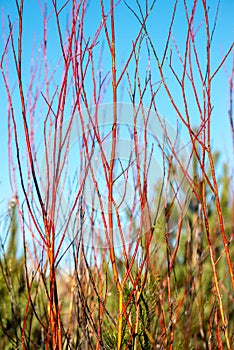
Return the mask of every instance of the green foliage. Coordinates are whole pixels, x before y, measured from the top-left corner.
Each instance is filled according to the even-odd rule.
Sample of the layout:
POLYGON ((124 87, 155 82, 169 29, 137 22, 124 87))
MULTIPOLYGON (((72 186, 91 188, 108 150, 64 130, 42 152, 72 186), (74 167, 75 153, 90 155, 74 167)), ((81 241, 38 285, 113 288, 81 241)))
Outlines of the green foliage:
MULTIPOLYGON (((15 203, 9 209, 7 236, 7 243, 1 241, 0 270, 0 297, 1 301, 0 306, 0 348, 6 350, 22 348, 22 337, 25 337, 25 345, 27 349, 42 349, 42 328, 36 318, 31 304, 30 299, 36 308, 39 316, 46 313, 40 310, 45 304, 45 299, 39 291, 37 283, 34 283, 29 300, 29 295, 27 287, 25 271, 25 259, 23 254, 18 249, 18 240, 17 209, 15 203)), ((19 246, 23 249, 23 245, 19 246)))
POLYGON ((26 297, 26 291, 24 271, 24 262, 22 257, 17 257, 17 229, 16 208, 15 203, 10 209, 9 217, 8 244, 6 251, 4 250, 4 246, 2 243, 1 245, 0 274, 0 297, 2 301, 0 304, 0 331, 1 347, 5 349, 10 349, 19 347, 19 342, 21 330, 21 325, 23 320, 24 312, 23 305, 25 305, 26 297))

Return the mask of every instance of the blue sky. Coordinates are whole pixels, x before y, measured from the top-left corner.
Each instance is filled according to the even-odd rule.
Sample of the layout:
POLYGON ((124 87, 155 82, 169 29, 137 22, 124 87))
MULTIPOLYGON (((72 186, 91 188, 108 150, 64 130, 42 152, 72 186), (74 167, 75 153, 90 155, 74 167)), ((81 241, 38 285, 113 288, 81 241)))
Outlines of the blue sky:
MULTIPOLYGON (((226 74, 222 68, 214 82, 212 95, 213 99, 212 140, 213 149, 221 150, 224 154, 224 160, 233 161, 231 151, 231 137, 227 112, 228 108, 228 88, 226 74)), ((25 0, 23 46, 23 61, 24 83, 27 87, 30 75, 30 65, 33 41, 35 45, 35 52, 38 52, 43 30, 43 21, 39 4, 37 0, 25 0)), ((212 45, 212 68, 217 67, 221 60, 223 54, 230 46, 233 40, 234 34, 233 16, 234 10, 234 0, 221 0, 220 4, 219 15, 212 45)), ((119 69, 126 60, 131 49, 131 44, 139 29, 139 25, 136 19, 122 1, 116 9, 116 41, 117 63, 119 69)), ((165 39, 170 21, 174 0, 158 0, 149 18, 148 27, 151 37, 160 55, 164 51, 165 39)), ((0 178, 0 189, 1 199, 8 202, 12 195, 9 185, 8 176, 7 133, 7 101, 1 76, 0 83, 1 98, 0 103, 1 117, 0 140, 1 150, 0 161, 1 165, 0 178)), ((60 54, 54 16, 49 20, 48 31, 48 61, 51 67, 57 63, 60 54)), ((98 0, 92 0, 88 6, 85 27, 86 36, 93 36, 100 21, 100 5, 98 0)), ((183 8, 183 1, 179 0, 178 10, 173 31, 173 36, 181 48, 185 37, 185 20, 183 8)), ((165 93, 160 93, 157 101, 159 112, 171 122, 175 122, 175 114, 169 103, 165 93)), ((5 23, 5 29, 7 33, 7 16, 10 16, 12 23, 17 24, 17 15, 14 1, 1 0, 0 5, 5 23)), ((103 69, 107 71, 110 70, 110 60, 106 43, 104 44, 103 69)), ((211 26, 215 17, 217 0, 207 1, 210 6, 210 12, 211 26)), ((201 35, 198 45, 201 55, 205 54, 204 39, 201 35)), ((144 70, 147 66, 147 57, 142 51, 142 74, 145 74, 144 70)), ((10 78, 13 84, 16 76, 12 62, 10 62, 10 78)), ((97 50, 97 57, 102 44, 106 41, 102 32, 97 50)), ((68 10, 64 10, 61 18, 64 26, 68 17, 68 10)), ((123 95, 119 94, 120 102, 129 102, 126 91, 123 95)), ((231 71, 232 55, 226 62, 227 70, 231 71)), ((153 67, 152 74, 155 81, 159 81, 159 75, 153 67)), ((130 0, 126 2, 135 9, 138 9, 134 0, 130 0)), ((197 17, 199 22, 201 18, 201 4, 199 4, 197 17)), ((111 94, 107 93, 105 101, 111 103, 111 94)), ((0 40, 0 53, 3 53, 3 40, 0 40)), ((59 70, 56 77, 59 85, 61 72, 59 70)), ((103 0, 107 10, 110 1, 103 0)), ((51 2, 48 0, 48 14, 51 8, 51 2)), ((171 81, 176 96, 176 84, 171 81)), ((198 116, 194 116, 194 127, 198 116)), ((21 116, 16 104, 16 112, 21 116)), ((58 1, 62 5, 65 1, 58 1)), ((167 79, 171 79, 169 72, 167 79)), ((123 84, 123 90, 127 86, 123 84)))

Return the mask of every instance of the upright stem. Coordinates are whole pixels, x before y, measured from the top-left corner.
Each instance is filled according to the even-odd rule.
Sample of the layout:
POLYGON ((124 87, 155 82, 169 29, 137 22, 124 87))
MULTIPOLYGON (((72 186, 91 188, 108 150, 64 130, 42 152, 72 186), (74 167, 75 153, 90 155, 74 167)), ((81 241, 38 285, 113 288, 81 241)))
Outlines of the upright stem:
POLYGON ((112 134, 112 138, 111 157, 109 170, 108 206, 109 236, 110 234, 110 255, 114 276, 116 282, 119 295, 119 304, 118 327, 118 340, 117 349, 120 350, 122 341, 123 305, 123 294, 122 287, 119 281, 118 271, 116 263, 115 251, 114 247, 113 226, 113 211, 112 211, 114 199, 113 194, 113 174, 115 159, 116 152, 117 134, 117 91, 116 68, 116 64, 115 41, 115 29, 114 6, 114 1, 112 0, 110 1, 111 11, 111 48, 112 70, 112 82, 113 104, 113 115, 112 134))

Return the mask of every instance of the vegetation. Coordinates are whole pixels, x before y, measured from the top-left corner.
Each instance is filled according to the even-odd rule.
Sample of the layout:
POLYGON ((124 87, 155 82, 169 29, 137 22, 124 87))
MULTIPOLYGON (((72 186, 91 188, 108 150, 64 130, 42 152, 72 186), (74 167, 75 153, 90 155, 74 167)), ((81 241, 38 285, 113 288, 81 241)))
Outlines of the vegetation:
MULTIPOLYGON (((203 349, 217 349, 224 341, 224 330, 220 325, 221 318, 214 286, 213 272, 206 240, 204 223, 201 217, 201 205, 193 194, 190 198, 189 208, 184 217, 179 246, 171 271, 170 280, 170 293, 168 289, 168 267, 165 259, 167 248, 166 231, 159 236, 158 232, 166 225, 160 223, 154 229, 147 271, 144 276, 136 260, 131 270, 134 281, 138 282, 132 286, 130 278, 124 286, 123 294, 126 316, 122 328, 122 349, 150 349, 165 348, 173 341, 175 348, 203 349)), ((106 275, 100 277, 100 267, 89 265, 86 260, 83 265, 79 264, 70 276, 63 271, 58 272, 57 283, 62 302, 61 317, 63 324, 63 349, 87 349, 96 347, 99 331, 97 327, 101 322, 101 336, 99 340, 105 349, 116 349, 118 330, 116 321, 118 317, 118 294, 113 279, 111 267, 106 255, 101 267, 106 275), (98 285, 103 279, 103 285, 98 285)), ((46 298, 43 293, 44 288, 48 291, 49 282, 36 279, 35 269, 29 274, 25 255, 21 255, 17 250, 17 233, 16 204, 9 208, 8 247, 5 252, 6 241, 1 242, 1 300, 0 315, 1 329, 0 333, 1 347, 5 349, 21 348, 23 341, 25 349, 44 349, 46 342, 45 333, 49 324, 46 298)), ((224 255, 214 200, 212 197, 209 204, 209 219, 213 243, 212 247, 216 257, 223 303, 230 332, 229 335, 231 342, 234 338, 234 306, 230 283, 227 266, 224 262, 224 255)), ((227 167, 225 163, 220 179, 222 211, 224 215, 225 225, 230 244, 230 255, 234 256, 232 241, 233 221, 229 196, 230 179, 227 175, 227 167)), ((126 267, 125 258, 118 258, 118 267, 122 274, 126 267)), ((145 248, 142 240, 142 257, 145 248)), ((198 173, 194 164, 194 176, 198 173)), ((170 248, 175 248, 175 241, 170 248)), ((176 236, 176 231, 170 234, 176 236)), ((170 260, 173 255, 170 251, 170 260)))
MULTIPOLYGON (((218 16, 212 26, 207 1, 183 1, 182 8, 175 0, 163 45, 154 39, 149 22, 157 5, 155 1, 117 2, 100 0, 100 18, 93 38, 86 34, 86 19, 89 13, 87 1, 67 1, 59 5, 57 1, 40 2, 43 22, 43 36, 37 58, 32 54, 29 85, 24 77, 24 0, 16 1, 18 21, 16 26, 9 17, 8 30, 3 24, 4 48, 1 57, 1 72, 8 99, 8 121, 9 177, 15 196, 1 222, 0 250, 0 348, 5 349, 118 349, 231 349, 234 339, 234 283, 233 264, 234 254, 233 237, 234 227, 233 164, 224 163, 220 154, 211 148, 213 109, 212 89, 215 80, 234 52, 232 42, 217 68, 213 68, 211 43, 218 16), (119 7, 123 6, 139 25, 126 61, 120 64, 118 54, 117 17, 119 7), (60 58, 49 67, 48 27, 51 20, 57 30, 60 58), (157 107, 160 99, 166 97, 178 125, 171 130, 169 124, 160 114, 157 107), (177 13, 183 10, 185 27, 182 43, 173 36, 177 13), (8 65, 14 63, 16 83, 12 84, 8 65), (185 146, 180 138, 179 123, 183 126, 185 138, 190 142, 185 146), (131 116, 126 126, 120 118, 122 109, 131 116), (157 163, 161 160, 161 173, 158 180, 154 181, 157 163), (121 96, 123 89, 128 99, 129 105, 124 105, 121 96), (105 55, 100 47, 100 40, 106 43, 105 55), (69 16, 64 26, 64 11, 69 16), (154 152, 157 145, 161 158, 154 152), (198 43, 201 39, 204 45, 200 47, 198 43), (69 111, 70 119, 64 118, 69 111), (152 115, 154 128, 150 125, 152 115)), ((234 60, 228 82, 230 89, 230 103, 228 115, 232 139, 234 144, 232 104, 234 69, 234 60)))

